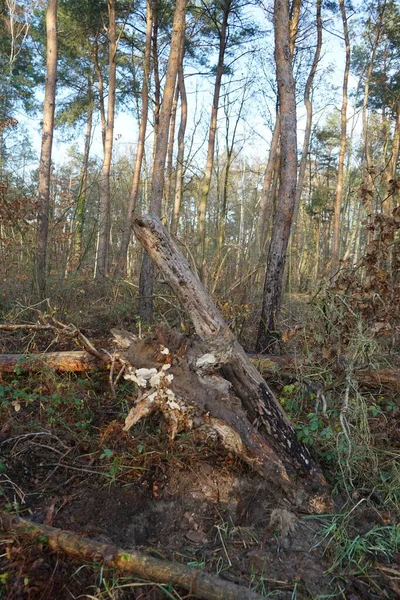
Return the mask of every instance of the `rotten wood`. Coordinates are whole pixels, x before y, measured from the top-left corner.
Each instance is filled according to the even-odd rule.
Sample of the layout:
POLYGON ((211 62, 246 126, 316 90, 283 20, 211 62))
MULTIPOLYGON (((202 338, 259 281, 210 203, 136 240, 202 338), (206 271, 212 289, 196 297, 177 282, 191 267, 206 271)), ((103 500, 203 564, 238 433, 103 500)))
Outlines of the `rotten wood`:
POLYGON ((106 354, 100 359, 85 351, 63 351, 61 352, 51 352, 40 354, 31 355, 27 354, 0 354, 0 374, 13 373, 17 369, 22 372, 39 371, 45 367, 61 372, 86 372, 94 370, 105 370, 110 362, 110 358, 106 354))
POLYGON ((225 581, 216 576, 194 568, 174 562, 156 558, 136 550, 124 550, 112 544, 104 544, 69 531, 65 531, 46 525, 38 524, 11 514, 0 513, 0 531, 25 539, 42 543, 57 552, 63 552, 76 559, 85 563, 101 563, 126 575, 135 575, 143 579, 164 584, 172 583, 188 591, 190 595, 206 600, 261 600, 261 596, 245 587, 225 581))
MULTIPOLYGON (((101 359, 94 356, 86 351, 61 351, 33 355, 25 354, 0 354, 0 374, 14 373, 16 368, 23 372, 38 371, 45 366, 59 372, 88 372, 92 370, 108 370, 110 362, 110 356, 104 352, 101 359)), ((294 357, 288 354, 280 356, 272 355, 258 355, 254 354, 247 356, 264 378, 272 377, 278 375, 294 379, 298 377, 295 370, 296 363, 294 357)), ((367 388, 389 388, 393 391, 400 391, 400 368, 387 367, 375 370, 356 370, 353 375, 360 385, 367 388)), ((344 380, 344 376, 338 376, 334 383, 326 387, 320 386, 324 393, 342 384, 344 380)))
POLYGON ((299 441, 293 426, 289 422, 279 403, 261 375, 249 360, 245 352, 224 320, 220 312, 204 289, 199 279, 192 272, 188 263, 157 217, 153 215, 146 215, 134 220, 134 232, 158 268, 192 321, 197 333, 206 343, 216 358, 216 366, 222 376, 230 382, 236 395, 241 401, 251 425, 260 432, 277 464, 281 463, 284 467, 274 483, 287 484, 288 477, 292 488, 295 486, 294 470, 302 475, 310 489, 310 505, 322 502, 316 491, 326 493, 326 482, 319 467, 311 456, 309 449, 299 441))

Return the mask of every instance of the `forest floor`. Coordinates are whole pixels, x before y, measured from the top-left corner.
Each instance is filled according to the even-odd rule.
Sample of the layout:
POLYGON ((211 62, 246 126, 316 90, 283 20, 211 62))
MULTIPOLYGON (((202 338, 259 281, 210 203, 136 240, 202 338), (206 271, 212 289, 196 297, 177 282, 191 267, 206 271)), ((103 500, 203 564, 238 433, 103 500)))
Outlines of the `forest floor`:
MULTIPOLYGON (((316 410, 316 382, 329 361, 328 355, 320 363, 310 359, 289 381, 277 372, 269 382, 296 427, 300 438, 311 446, 331 486, 335 510, 329 515, 289 514, 290 524, 276 520, 276 509, 291 509, 260 477, 212 440, 199 442, 191 433, 180 434, 171 445, 158 417, 147 418, 125 433, 122 426, 130 407, 135 384, 123 380, 113 394, 106 373, 58 374, 45 368, 35 375, 17 372, 0 378, 0 510, 15 512, 34 522, 43 523, 127 549, 134 547, 159 558, 165 558, 202 569, 249 588, 266 597, 287 600, 334 598, 356 600, 400 597, 400 488, 399 395, 389 389, 359 390, 345 436, 340 426, 343 390, 332 390, 327 411, 316 410)), ((194 597, 176 587, 124 577, 101 564, 82 564, 62 554, 50 551, 43 542, 25 542, 10 534, 0 536, 0 598, 30 600, 89 598, 180 599, 194 597)), ((71 349, 70 342, 54 342, 46 335, 29 337, 30 351, 71 349)), ((109 322, 85 330, 99 347, 110 348, 108 328, 121 323, 109 322)), ((0 353, 23 352, 28 337, 4 335, 0 340, 0 353)), ((288 350, 295 351, 294 341, 289 341, 288 350)))

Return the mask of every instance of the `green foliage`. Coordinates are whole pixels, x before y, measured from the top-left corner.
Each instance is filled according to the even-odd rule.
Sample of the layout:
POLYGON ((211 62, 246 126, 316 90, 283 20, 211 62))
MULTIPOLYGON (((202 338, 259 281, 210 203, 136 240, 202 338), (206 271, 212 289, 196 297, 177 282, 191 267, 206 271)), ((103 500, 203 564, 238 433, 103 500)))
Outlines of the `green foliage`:
POLYGON ((322 533, 323 537, 328 540, 328 545, 325 551, 332 555, 332 563, 329 572, 337 570, 349 572, 356 574, 363 573, 376 561, 390 563, 398 549, 400 541, 400 526, 397 522, 389 525, 375 525, 363 533, 357 533, 351 522, 351 511, 344 514, 325 518, 332 521, 326 525, 322 533))

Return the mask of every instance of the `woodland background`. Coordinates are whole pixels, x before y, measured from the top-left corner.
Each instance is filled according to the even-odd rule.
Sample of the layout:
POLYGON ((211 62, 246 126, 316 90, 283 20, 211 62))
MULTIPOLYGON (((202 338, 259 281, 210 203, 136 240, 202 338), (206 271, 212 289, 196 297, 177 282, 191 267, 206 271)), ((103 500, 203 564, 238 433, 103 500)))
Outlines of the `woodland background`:
MULTIPOLYGON (((39 159, 30 120, 40 118, 46 71, 46 6, 41 2, 2 2, 1 63, 1 218, 0 245, 4 311, 10 308, 16 296, 27 306, 34 297, 63 293, 84 297, 92 279, 134 296, 141 266, 141 251, 131 233, 132 215, 155 209, 175 237, 212 294, 244 311, 260 310, 262 289, 271 234, 286 208, 278 202, 280 166, 278 101, 274 59, 273 6, 235 1, 188 4, 184 48, 179 50, 177 83, 166 80, 174 5, 167 2, 148 3, 71 1, 58 3, 56 37, 57 72, 54 124, 44 117, 46 145, 54 137, 63 141, 50 165, 49 156, 39 159), (161 194, 156 207, 151 199, 153 163, 157 135, 169 137, 161 194), (124 152, 114 138, 114 120, 129 114, 131 143, 124 152), (172 94, 170 118, 160 125, 160 110, 165 92, 172 94), (92 142, 100 126, 102 143, 92 142)), ((291 47, 299 127, 297 187, 283 290, 290 293, 311 294, 343 265, 356 266, 365 252, 372 254, 376 214, 387 229, 399 196, 396 176, 399 152, 399 3, 381 1, 360 4, 296 2, 291 9, 291 47), (327 36, 331 53, 333 36, 336 66, 323 47, 327 36)), ((141 319, 150 320, 150 314, 141 306, 141 319)), ((178 318, 170 306, 168 315, 178 318)))

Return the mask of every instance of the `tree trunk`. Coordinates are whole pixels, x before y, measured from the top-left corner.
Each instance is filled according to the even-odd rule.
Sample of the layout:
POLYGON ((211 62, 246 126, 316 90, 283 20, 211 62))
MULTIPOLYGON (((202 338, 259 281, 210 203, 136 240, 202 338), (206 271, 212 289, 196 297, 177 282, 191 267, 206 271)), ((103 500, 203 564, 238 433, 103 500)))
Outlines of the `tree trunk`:
POLYGON ((169 222, 169 216, 171 212, 172 196, 173 187, 175 189, 173 174, 173 153, 175 141, 176 122, 179 93, 179 84, 177 81, 171 112, 171 118, 170 123, 168 143, 166 165, 166 177, 164 191, 164 210, 163 208, 164 215, 163 220, 165 223, 169 222))
MULTIPOLYGON (((161 218, 163 192, 164 188, 164 173, 168 144, 168 138, 172 107, 175 90, 175 86, 181 54, 182 39, 185 33, 185 14, 187 0, 177 0, 175 5, 173 29, 162 103, 160 112, 159 121, 153 165, 150 204, 150 211, 161 218)), ((153 266, 146 252, 143 257, 139 283, 139 315, 143 322, 151 323, 153 318, 153 283, 154 271, 153 266)))
POLYGON ((304 93, 304 102, 306 109, 306 124, 302 152, 299 169, 296 193, 296 201, 293 222, 294 220, 294 227, 296 227, 302 191, 304 182, 311 134, 312 118, 313 114, 310 96, 311 91, 315 74, 319 63, 322 44, 322 27, 321 10, 322 0, 316 0, 317 41, 312 66, 309 74, 307 80, 304 93))
POLYGON ((105 110, 104 89, 104 81, 99 62, 99 55, 98 38, 96 34, 92 51, 93 62, 98 82, 98 94, 101 129, 101 135, 102 139, 103 151, 104 152, 105 145, 106 129, 107 126, 105 110))
POLYGON ((153 22, 152 5, 151 0, 147 0, 146 25, 146 38, 144 58, 143 81, 141 97, 142 101, 139 132, 134 170, 131 191, 128 206, 126 218, 122 235, 120 258, 120 266, 122 274, 126 276, 127 257, 129 244, 131 237, 134 212, 136 207, 139 189, 142 163, 144 154, 149 102, 149 90, 151 62, 151 41, 153 22))
POLYGON ((350 66, 350 45, 345 3, 344 0, 339 0, 341 12, 345 42, 346 52, 346 56, 343 83, 343 95, 341 113, 341 128, 340 145, 336 191, 334 206, 334 218, 333 229, 332 252, 331 275, 335 273, 339 267, 340 239, 340 219, 343 196, 344 167, 346 148, 347 122, 348 84, 350 66))
POLYGON ((199 258, 199 272, 203 282, 205 275, 204 269, 206 256, 206 218, 208 198, 211 184, 211 180, 214 161, 214 155, 217 127, 217 121, 221 84, 224 68, 225 51, 227 46, 227 37, 228 21, 231 10, 231 0, 224 0, 222 7, 223 13, 221 27, 219 31, 219 54, 216 72, 216 77, 214 87, 214 91, 209 130, 206 165, 205 171, 202 183, 199 207, 199 224, 198 231, 200 247, 199 258))
POLYGON ((89 77, 88 84, 88 94, 89 102, 87 110, 87 118, 85 140, 84 151, 82 163, 81 180, 76 210, 76 219, 75 240, 73 254, 73 264, 75 269, 79 269, 82 258, 83 234, 87 193, 88 169, 92 130, 93 112, 92 85, 91 79, 89 77))
POLYGON ((279 153, 279 132, 280 124, 279 109, 277 112, 273 135, 271 143, 268 161, 264 177, 262 193, 261 194, 258 222, 258 238, 257 251, 258 259, 261 257, 264 250, 265 242, 265 237, 268 230, 267 224, 273 221, 273 198, 271 189, 272 185, 274 170, 276 169, 278 153, 279 153))
POLYGON ((296 196, 297 156, 296 113, 295 83, 293 76, 289 29, 289 8, 287 0, 275 0, 274 11, 276 73, 278 88, 280 112, 280 129, 281 151, 280 182, 273 230, 269 249, 263 295, 262 311, 257 340, 257 350, 265 351, 276 342, 275 331, 282 298, 282 287, 287 248, 296 196))
POLYGON ((178 71, 178 82, 181 105, 181 115, 180 124, 178 132, 178 148, 176 170, 176 181, 173 212, 171 226, 171 231, 172 235, 176 235, 178 229, 180 213, 183 195, 183 187, 184 167, 183 167, 185 143, 185 136, 187 121, 187 98, 184 77, 183 66, 184 38, 181 50, 182 55, 178 71))
MULTIPOLYGON (((373 165, 371 159, 368 126, 368 112, 369 90, 370 82, 373 71, 376 53, 378 47, 381 31, 385 7, 385 3, 379 10, 379 17, 376 26, 376 33, 372 48, 371 56, 365 78, 363 105, 362 115, 363 131, 364 153, 364 166, 365 170, 364 177, 364 181, 371 193, 366 196, 367 202, 366 204, 367 218, 370 223, 372 222, 374 209, 373 204, 374 182, 373 173, 373 165)), ((373 232, 367 227, 367 234, 368 244, 373 237, 373 232)))
POLYGON ((96 279, 101 279, 108 275, 109 263, 110 230, 111 226, 110 187, 110 175, 113 145, 115 108, 116 82, 116 58, 117 44, 115 10, 115 0, 108 0, 109 32, 109 67, 108 98, 107 119, 104 146, 104 153, 103 162, 99 178, 99 219, 98 244, 96 262, 96 279))
POLYGON ((46 291, 47 263, 47 248, 50 205, 50 187, 52 144, 53 140, 57 67, 57 0, 48 0, 48 5, 46 13, 46 75, 41 148, 39 171, 38 193, 39 207, 37 225, 36 279, 39 296, 43 298, 46 291))
POLYGON ((292 487, 296 472, 301 473, 307 482, 305 486, 312 485, 314 491, 308 490, 311 495, 318 489, 320 493, 325 487, 324 479, 308 450, 297 438, 294 428, 288 421, 280 405, 255 367, 251 364, 244 351, 228 327, 219 311, 205 291, 198 278, 194 275, 185 259, 156 216, 144 216, 135 220, 134 229, 136 236, 146 249, 176 295, 179 301, 191 319, 197 333, 206 343, 222 376, 230 382, 236 395, 240 400, 250 423, 259 430, 269 447, 268 453, 273 464, 273 472, 278 485, 292 487))

